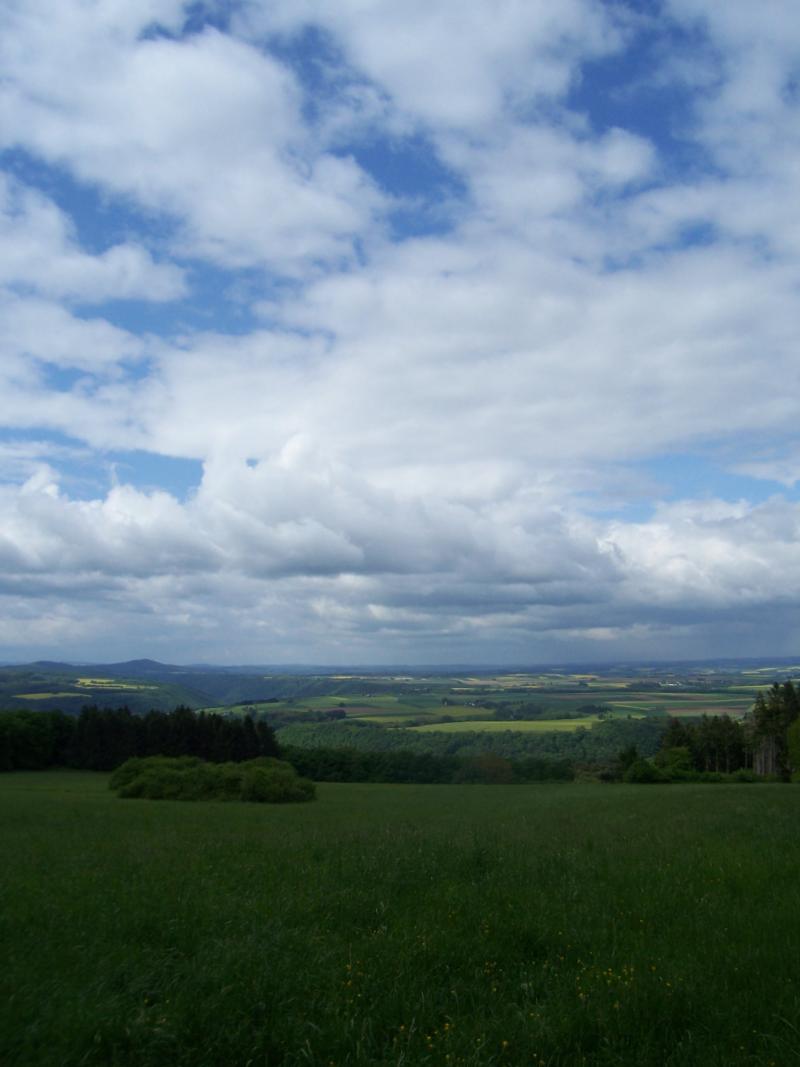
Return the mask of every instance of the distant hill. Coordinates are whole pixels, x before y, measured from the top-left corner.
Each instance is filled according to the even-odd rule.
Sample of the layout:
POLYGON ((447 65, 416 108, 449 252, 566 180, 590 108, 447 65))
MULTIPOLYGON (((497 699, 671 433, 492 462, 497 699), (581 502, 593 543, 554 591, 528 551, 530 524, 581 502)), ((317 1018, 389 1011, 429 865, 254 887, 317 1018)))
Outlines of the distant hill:
POLYGON ((22 665, 21 669, 38 669, 52 671, 64 671, 66 672, 75 670, 75 665, 64 662, 44 660, 39 660, 27 665, 22 665))
POLYGON ((407 686, 389 679, 369 676, 338 678, 336 673, 257 673, 234 667, 194 666, 188 667, 162 663, 148 658, 101 664, 71 664, 52 661, 39 661, 0 669, 0 707, 77 710, 86 703, 107 706, 126 705, 137 711, 151 708, 170 709, 181 703, 193 707, 232 705, 245 701, 264 701, 270 698, 291 699, 325 696, 402 692, 407 686))
POLYGON ((0 668, 0 709, 60 710, 77 713, 84 705, 127 706, 133 711, 142 712, 152 709, 169 710, 180 704, 197 707, 207 703, 207 695, 178 680, 168 669, 136 672, 129 664, 106 664, 102 665, 72 664, 50 661, 39 661, 29 664, 0 668))

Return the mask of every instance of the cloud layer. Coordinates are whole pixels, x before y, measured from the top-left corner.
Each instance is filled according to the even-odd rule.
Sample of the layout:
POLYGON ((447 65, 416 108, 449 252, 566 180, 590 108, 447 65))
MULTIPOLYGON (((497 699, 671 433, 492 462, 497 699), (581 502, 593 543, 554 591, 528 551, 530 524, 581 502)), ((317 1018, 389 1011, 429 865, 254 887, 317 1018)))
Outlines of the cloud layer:
POLYGON ((793 7, 773 0, 771 15, 699 0, 665 0, 653 14, 591 1, 480 5, 307 2, 193 6, 170 0, 9 3, 1 44, 0 133, 5 151, 0 189, 0 418, 7 431, 0 445, 0 647, 8 656, 56 654, 99 658, 144 653, 185 660, 375 662, 504 661, 793 652, 800 576, 797 425, 800 228, 795 198, 800 149, 793 7), (158 456, 200 461, 203 477, 180 494, 159 483, 158 456), (116 456, 151 456, 147 478, 128 479, 116 456))

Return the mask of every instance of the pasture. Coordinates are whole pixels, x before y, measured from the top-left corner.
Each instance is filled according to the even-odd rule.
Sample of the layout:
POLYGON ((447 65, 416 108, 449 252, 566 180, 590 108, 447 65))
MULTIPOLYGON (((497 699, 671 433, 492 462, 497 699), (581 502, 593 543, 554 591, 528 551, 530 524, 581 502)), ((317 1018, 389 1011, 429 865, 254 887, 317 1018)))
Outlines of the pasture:
POLYGON ((401 1065, 715 1067, 800 1063, 800 977, 794 933, 800 902, 800 790, 779 786, 415 786, 321 785, 317 803, 287 807, 118 800, 107 791, 107 776, 73 772, 10 773, 0 778, 0 847, 5 858, 0 924, 3 947, 0 1060, 5 1067, 267 1067, 401 1065))

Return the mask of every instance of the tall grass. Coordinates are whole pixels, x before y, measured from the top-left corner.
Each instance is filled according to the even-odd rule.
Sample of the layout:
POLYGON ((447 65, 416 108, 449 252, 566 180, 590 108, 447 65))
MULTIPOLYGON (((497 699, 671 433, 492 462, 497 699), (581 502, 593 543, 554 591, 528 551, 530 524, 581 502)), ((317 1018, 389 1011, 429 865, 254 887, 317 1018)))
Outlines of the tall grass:
POLYGON ((106 776, 64 772, 8 775, 0 779, 0 846, 5 859, 0 916, 3 951, 0 1061, 7 1067, 324 1065, 675 1065, 790 1064, 800 1062, 800 968, 796 930, 800 908, 800 790, 778 786, 531 787, 320 785, 318 804, 286 808, 119 801, 106 791, 106 776))

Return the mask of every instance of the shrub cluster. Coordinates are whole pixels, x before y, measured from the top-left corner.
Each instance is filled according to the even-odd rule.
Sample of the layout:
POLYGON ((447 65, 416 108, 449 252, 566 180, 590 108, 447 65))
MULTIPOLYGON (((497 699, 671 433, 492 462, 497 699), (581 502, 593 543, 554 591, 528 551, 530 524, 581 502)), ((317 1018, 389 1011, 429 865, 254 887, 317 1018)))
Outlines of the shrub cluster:
POLYGON ((710 771, 677 771, 655 765, 649 761, 639 759, 623 775, 623 781, 630 784, 673 783, 748 783, 780 780, 778 776, 763 776, 744 768, 729 773, 710 771))
POLYGON ((270 757, 262 757, 237 763, 210 763, 195 757, 154 757, 128 759, 110 776, 109 787, 121 797, 169 800, 232 800, 274 803, 301 802, 314 800, 316 791, 314 783, 299 776, 289 763, 270 757))

